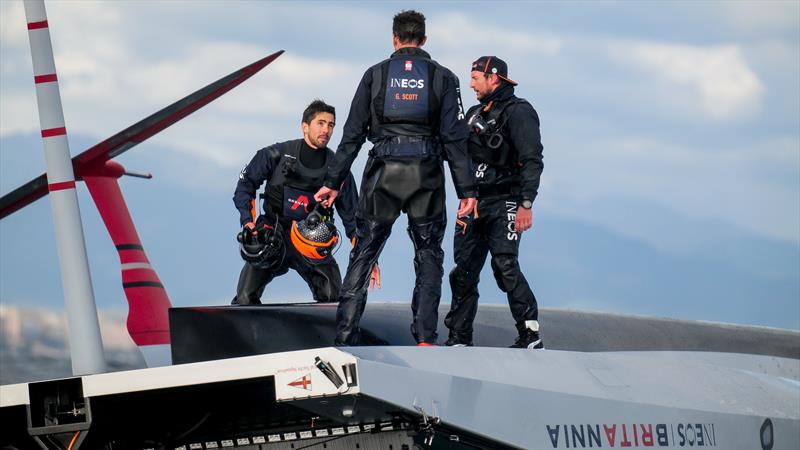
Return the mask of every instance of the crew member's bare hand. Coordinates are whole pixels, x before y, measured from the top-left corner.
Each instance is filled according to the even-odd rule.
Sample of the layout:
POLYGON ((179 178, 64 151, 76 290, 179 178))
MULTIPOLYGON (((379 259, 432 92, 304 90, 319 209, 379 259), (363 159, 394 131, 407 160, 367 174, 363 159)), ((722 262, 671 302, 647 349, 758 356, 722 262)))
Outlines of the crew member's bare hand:
POLYGON ((335 200, 338 195, 338 191, 324 186, 319 189, 319 190, 314 196, 315 200, 323 205, 324 207, 329 208, 333 205, 335 200))
POLYGON ((532 226, 532 209, 522 208, 524 207, 518 207, 516 215, 515 226, 516 231, 521 234, 523 232, 531 228, 532 226))
POLYGON ((457 214, 458 218, 467 216, 471 214, 477 205, 477 200, 471 197, 469 198, 465 198, 460 200, 459 208, 457 214))
POLYGON ((255 223, 253 222, 247 222, 244 226, 244 228, 248 230, 254 237, 257 233, 255 229, 255 223))
POLYGON ((372 272, 370 276, 370 289, 372 290, 376 289, 380 289, 381 285, 380 273, 380 269, 377 261, 373 267, 372 272))

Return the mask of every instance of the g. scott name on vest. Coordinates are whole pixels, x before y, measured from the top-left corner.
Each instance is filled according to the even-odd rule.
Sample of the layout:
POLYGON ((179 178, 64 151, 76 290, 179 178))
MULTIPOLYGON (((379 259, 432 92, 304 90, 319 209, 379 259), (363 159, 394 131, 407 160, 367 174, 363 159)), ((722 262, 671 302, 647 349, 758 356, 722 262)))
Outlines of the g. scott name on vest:
POLYGON ((553 448, 573 448, 658 447, 716 447, 715 427, 713 423, 703 424, 699 423, 659 424, 628 424, 624 424, 545 425, 553 448))
POLYGON ((420 89, 424 88, 425 79, 406 79, 404 78, 400 79, 396 78, 390 78, 390 87, 394 88, 398 87, 405 88, 416 88, 420 89))

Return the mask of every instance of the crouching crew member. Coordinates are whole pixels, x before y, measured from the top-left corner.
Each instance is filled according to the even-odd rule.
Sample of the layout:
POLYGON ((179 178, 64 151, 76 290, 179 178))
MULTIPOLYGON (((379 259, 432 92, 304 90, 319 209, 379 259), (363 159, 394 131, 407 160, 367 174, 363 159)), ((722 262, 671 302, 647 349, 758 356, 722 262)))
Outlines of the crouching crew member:
POLYGON ((544 348, 539 333, 537 301, 519 266, 518 256, 521 234, 532 226, 532 203, 536 197, 543 166, 542 147, 537 113, 528 101, 515 96, 514 89, 517 83, 508 78, 508 70, 505 62, 495 56, 483 56, 472 64, 470 87, 474 90, 480 103, 467 110, 467 120, 470 132, 468 146, 478 187, 478 205, 473 215, 457 221, 454 239, 454 254, 456 266, 449 275, 453 299, 445 323, 450 330, 446 346, 470 346, 473 342, 473 322, 477 311, 479 275, 489 252, 494 276, 499 287, 506 294, 519 336, 512 347, 525 348, 544 348))
POLYGON ((446 222, 443 158, 448 160, 458 195, 461 199, 459 215, 469 214, 474 206, 475 189, 466 148, 467 130, 463 115, 457 78, 451 71, 432 60, 429 54, 420 48, 426 41, 424 16, 416 11, 404 11, 395 16, 393 22, 393 43, 395 51, 389 58, 368 69, 358 85, 343 132, 343 137, 322 188, 317 194, 317 200, 325 204, 337 198, 337 191, 367 137, 374 145, 370 151, 363 175, 357 222, 357 241, 351 253, 338 305, 336 345, 354 345, 359 343, 359 325, 365 306, 370 271, 391 232, 392 226, 402 211, 408 215, 408 233, 413 244, 416 281, 413 293, 411 333, 420 345, 434 345, 437 340, 437 322, 443 272, 443 252, 441 248, 446 222))
MULTIPOLYGON (((341 286, 341 277, 338 265, 327 247, 313 248, 314 243, 295 239, 295 245, 290 237, 293 221, 303 221, 317 206, 314 195, 322 185, 328 165, 333 158, 333 151, 327 147, 335 127, 335 108, 319 100, 315 100, 303 112, 301 124, 303 138, 279 143, 259 150, 241 173, 232 199, 239 213, 244 235, 253 234, 268 228, 282 238, 283 249, 273 260, 244 265, 240 274, 236 296, 231 304, 245 305, 260 304, 260 299, 266 285, 276 277, 287 273, 290 268, 296 271, 307 283, 316 302, 332 302, 337 300, 341 286), (263 213, 254 221, 256 192, 264 181, 267 182, 263 204, 263 213)), ((338 186, 341 193, 335 204, 349 239, 355 236, 355 215, 357 204, 357 192, 353 175, 346 172, 338 186)))

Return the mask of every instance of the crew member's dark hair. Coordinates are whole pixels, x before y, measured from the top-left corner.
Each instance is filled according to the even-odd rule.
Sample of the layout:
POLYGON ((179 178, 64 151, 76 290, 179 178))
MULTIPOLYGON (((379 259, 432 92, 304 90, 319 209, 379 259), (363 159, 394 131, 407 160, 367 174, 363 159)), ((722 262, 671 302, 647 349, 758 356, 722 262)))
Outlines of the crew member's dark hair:
POLYGON ((316 99, 310 103, 304 111, 302 117, 302 123, 310 124, 317 114, 322 113, 328 113, 332 114, 335 118, 336 115, 334 107, 325 103, 324 100, 316 99))
POLYGON ((425 19, 424 15, 414 10, 402 11, 393 17, 393 34, 397 36, 401 43, 410 43, 421 44, 425 36, 425 19))

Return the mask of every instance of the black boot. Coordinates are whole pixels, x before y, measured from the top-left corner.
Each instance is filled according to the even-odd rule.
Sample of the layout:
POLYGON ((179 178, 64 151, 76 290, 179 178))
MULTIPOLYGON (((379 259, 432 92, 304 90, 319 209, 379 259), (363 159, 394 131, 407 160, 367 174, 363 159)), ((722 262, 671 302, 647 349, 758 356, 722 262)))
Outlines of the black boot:
POLYGON ((447 340, 444 344, 445 346, 458 347, 472 347, 473 343, 471 339, 463 339, 451 333, 447 340))
POLYGON ((544 349, 543 342, 538 331, 539 325, 537 320, 527 320, 524 322, 517 325, 519 335, 514 344, 509 347, 512 348, 539 349, 544 349))

